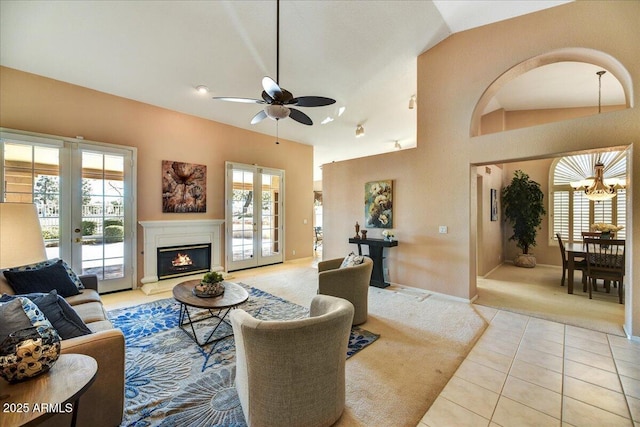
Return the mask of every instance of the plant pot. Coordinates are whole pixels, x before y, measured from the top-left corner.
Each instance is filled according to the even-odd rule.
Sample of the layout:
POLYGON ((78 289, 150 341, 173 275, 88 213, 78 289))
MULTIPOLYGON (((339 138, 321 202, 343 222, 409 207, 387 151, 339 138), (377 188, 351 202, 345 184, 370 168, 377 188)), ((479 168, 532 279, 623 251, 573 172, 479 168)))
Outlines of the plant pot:
POLYGON ((536 265, 536 259, 534 255, 530 254, 519 254, 514 260, 514 265, 525 268, 534 268, 536 265))

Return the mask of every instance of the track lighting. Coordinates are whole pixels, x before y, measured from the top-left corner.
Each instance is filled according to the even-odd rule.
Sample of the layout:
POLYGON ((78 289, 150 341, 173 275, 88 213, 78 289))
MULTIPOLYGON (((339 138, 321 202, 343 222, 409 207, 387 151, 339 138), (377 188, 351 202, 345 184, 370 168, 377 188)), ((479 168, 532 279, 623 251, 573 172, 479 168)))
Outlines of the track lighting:
POLYGON ((356 128, 356 129, 355 133, 356 137, 361 137, 365 135, 365 131, 362 125, 360 124, 358 124, 356 128))
POLYGON ((416 95, 412 95, 410 99, 408 108, 410 109, 414 109, 416 105, 416 95))

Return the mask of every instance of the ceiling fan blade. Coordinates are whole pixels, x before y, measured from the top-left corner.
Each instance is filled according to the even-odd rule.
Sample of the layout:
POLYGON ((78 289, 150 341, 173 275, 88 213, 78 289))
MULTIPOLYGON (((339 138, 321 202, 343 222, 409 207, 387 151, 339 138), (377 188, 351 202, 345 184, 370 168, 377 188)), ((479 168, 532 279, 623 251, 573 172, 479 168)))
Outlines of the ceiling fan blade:
POLYGON ((267 76, 265 76, 262 81, 262 84, 265 92, 274 99, 279 99, 283 95, 283 91, 280 87, 274 80, 267 76))
POLYGON ((262 100, 248 98, 226 97, 214 97, 211 99, 217 100, 228 101, 242 103, 250 103, 263 104, 266 102, 262 100))
POLYGON ((267 117, 265 110, 261 110, 252 118, 251 122, 252 126, 254 124, 256 124, 263 120, 267 117))
POLYGON ((263 90, 261 95, 264 101, 268 104, 272 104, 274 101, 274 100, 269 94, 264 91, 263 90))
POLYGON ((337 101, 333 99, 325 97, 313 96, 303 96, 301 97, 294 98, 287 104, 290 104, 302 107, 312 107, 325 106, 333 104, 337 101))
POLYGON ((300 123, 307 125, 312 125, 313 123, 310 117, 309 118, 306 114, 299 110, 293 108, 289 108, 290 112, 290 113, 289 117, 300 123))

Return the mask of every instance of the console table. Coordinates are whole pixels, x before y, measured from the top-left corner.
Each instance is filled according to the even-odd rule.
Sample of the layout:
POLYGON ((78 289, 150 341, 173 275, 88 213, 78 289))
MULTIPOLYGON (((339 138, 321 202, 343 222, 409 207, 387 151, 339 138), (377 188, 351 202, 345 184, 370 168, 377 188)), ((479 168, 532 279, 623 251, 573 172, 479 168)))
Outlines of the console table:
POLYGON ((353 238, 349 238, 349 243, 357 244, 358 248, 358 254, 362 256, 362 250, 361 246, 365 245, 369 246, 369 256, 373 261, 373 267, 372 276, 369 285, 381 288, 384 288, 390 285, 384 280, 383 258, 384 260, 383 252, 385 248, 398 246, 398 241, 396 240, 390 241, 382 239, 377 239, 369 238, 363 239, 353 238))

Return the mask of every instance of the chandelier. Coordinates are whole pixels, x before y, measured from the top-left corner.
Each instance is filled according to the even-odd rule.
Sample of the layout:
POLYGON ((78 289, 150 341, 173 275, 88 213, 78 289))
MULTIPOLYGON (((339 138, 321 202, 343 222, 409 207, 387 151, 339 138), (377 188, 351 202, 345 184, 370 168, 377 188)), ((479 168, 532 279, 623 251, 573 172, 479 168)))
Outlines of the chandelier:
POLYGON ((599 159, 595 165, 595 176, 579 181, 571 182, 570 185, 577 191, 582 189, 589 200, 596 201, 610 200, 617 195, 617 190, 625 187, 626 181, 614 178, 610 179, 604 179, 604 165, 599 159))
MULTIPOLYGON (((579 181, 570 182, 571 187, 575 190, 583 190, 586 196, 589 200, 596 201, 610 200, 617 195, 617 190, 625 187, 626 181, 614 178, 610 179, 604 179, 604 165, 599 158, 594 165, 595 172, 595 176, 579 181)), ((601 80, 606 71, 603 70, 596 72, 598 79, 598 114, 601 114, 601 80)))

